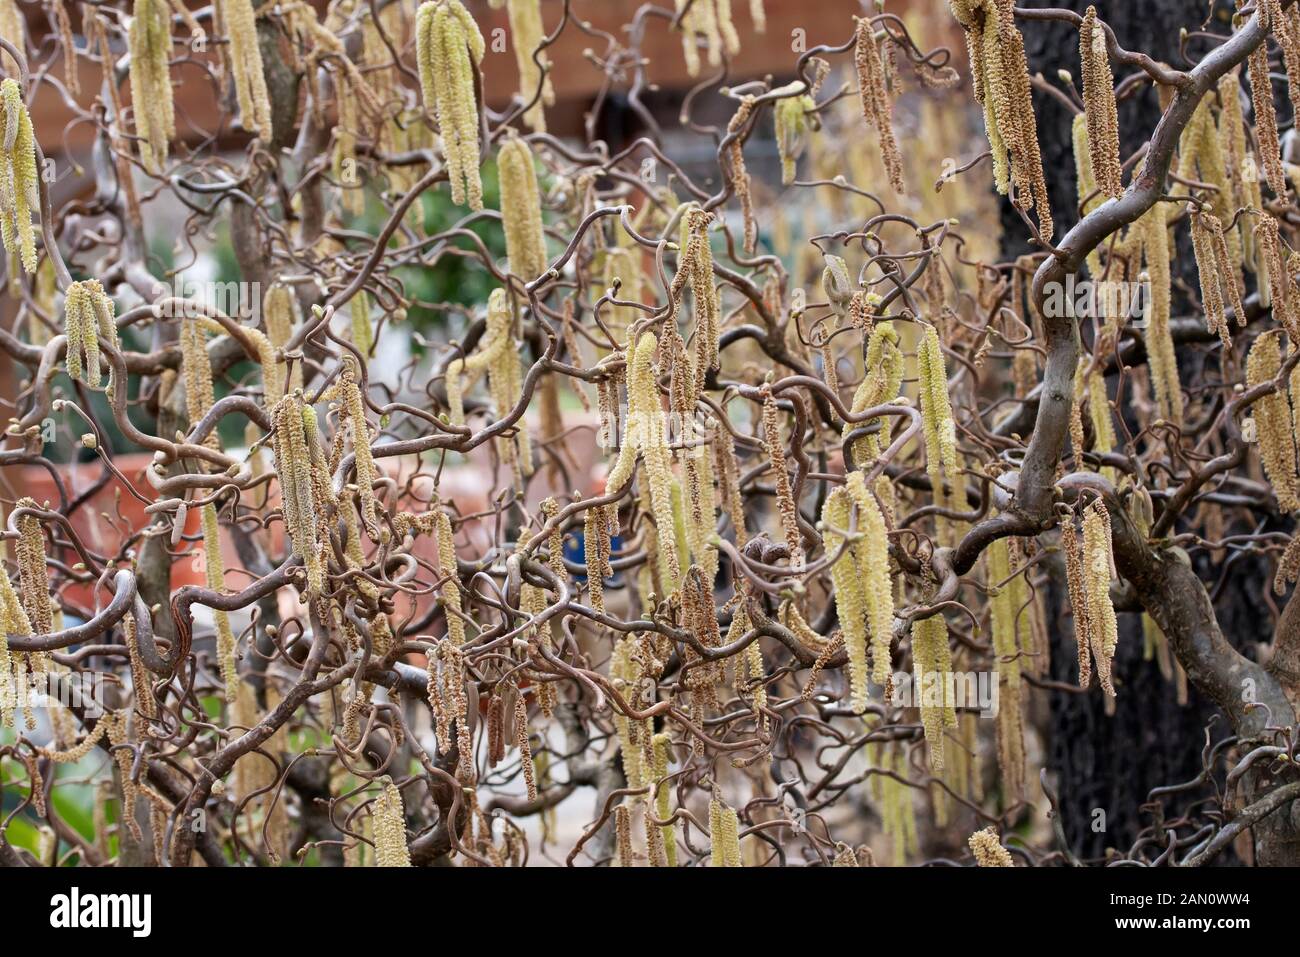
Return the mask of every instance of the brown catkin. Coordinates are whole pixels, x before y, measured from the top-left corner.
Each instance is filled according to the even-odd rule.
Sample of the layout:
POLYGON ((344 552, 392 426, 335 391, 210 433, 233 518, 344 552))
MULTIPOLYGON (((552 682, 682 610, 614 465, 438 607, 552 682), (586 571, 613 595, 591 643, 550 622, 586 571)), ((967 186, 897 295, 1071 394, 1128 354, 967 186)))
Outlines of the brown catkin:
POLYGON ((1248 69, 1255 120, 1256 139, 1264 169, 1264 178, 1276 196, 1281 199, 1286 197, 1286 179, 1281 157, 1276 115, 1269 69, 1267 45, 1261 42, 1250 54, 1248 60, 1248 69))
POLYGON ((1109 594, 1113 560, 1111 548, 1111 527, 1109 514, 1101 500, 1097 499, 1085 509, 1083 525, 1082 564, 1083 587, 1088 609, 1089 641, 1100 683, 1105 692, 1113 697, 1115 693, 1111 677, 1111 667, 1117 645, 1118 635, 1116 616, 1109 594))
POLYGON ((763 392, 763 410, 764 444, 775 479, 777 504, 782 531, 789 553, 790 568, 798 569, 804 566, 804 553, 801 534, 797 520, 797 504, 794 500, 781 435, 776 401, 769 388, 765 386, 763 392))
MULTIPOLYGON (((893 108, 884 65, 871 20, 867 18, 856 18, 854 61, 858 80, 861 106, 864 119, 876 130, 883 164, 895 193, 903 194, 906 190, 903 178, 902 159, 893 126, 893 108)), ((887 31, 882 45, 891 43, 887 31)))
POLYGON ((744 161, 742 131, 753 111, 754 97, 743 97, 728 125, 728 135, 733 138, 726 151, 726 158, 731 185, 741 205, 743 221, 743 250, 753 256, 757 241, 757 222, 755 217, 750 177, 744 161))
POLYGON ((1095 6, 1089 6, 1080 27, 1080 53, 1092 175, 1103 196, 1115 198, 1123 191, 1117 109, 1105 31, 1098 22, 1095 6))

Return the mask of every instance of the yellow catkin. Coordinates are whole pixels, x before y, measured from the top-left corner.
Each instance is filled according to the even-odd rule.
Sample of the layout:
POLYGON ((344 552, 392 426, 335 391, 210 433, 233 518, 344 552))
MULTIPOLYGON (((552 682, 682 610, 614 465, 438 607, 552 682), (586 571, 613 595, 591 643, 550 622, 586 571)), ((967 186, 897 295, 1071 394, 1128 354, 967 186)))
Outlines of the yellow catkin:
MULTIPOLYGON (((26 49, 27 29, 25 19, 15 0, 0 0, 0 37, 12 44, 19 53, 19 59, 23 68, 27 67, 26 49)), ((3 70, 8 74, 17 75, 20 71, 12 56, 5 51, 2 58, 3 70)))
POLYGON ((955 487, 960 480, 956 445, 955 422, 949 398, 946 367, 938 331, 932 326, 926 326, 918 354, 920 401, 926 452, 926 468, 933 487, 936 503, 948 501, 946 484, 955 487))
POLYGON ((369 431, 365 415, 365 404, 357 379, 357 372, 354 368, 355 358, 349 355, 344 361, 339 381, 342 402, 347 418, 354 451, 357 486, 363 524, 373 541, 378 541, 380 537, 377 502, 373 486, 378 474, 373 456, 369 431))
MULTIPOLYGON (((1262 200, 1258 164, 1247 140, 1245 123, 1241 102, 1239 70, 1234 69, 1221 78, 1218 85, 1219 100, 1222 107, 1218 128, 1218 133, 1233 194, 1228 199, 1234 209, 1242 207, 1262 209, 1262 200)), ((1254 272, 1260 272, 1256 259, 1254 236, 1248 225, 1249 217, 1243 217, 1234 231, 1243 250, 1244 265, 1254 272)), ((1261 289, 1261 297, 1265 298, 1265 289, 1261 289)))
POLYGON ((1087 688, 1091 680, 1092 669, 1089 639, 1091 633, 1087 590, 1082 559, 1082 551, 1073 519, 1062 521, 1060 543, 1065 562, 1069 597, 1072 611, 1073 627, 1077 648, 1080 687, 1087 688))
POLYGON ((782 184, 789 185, 795 181, 798 158, 803 152, 809 127, 808 115, 816 108, 816 103, 809 95, 782 98, 774 106, 775 135, 782 171, 782 184))
POLYGON ((475 211, 482 209, 482 188, 480 175, 479 118, 475 95, 475 72, 485 53, 485 43, 477 24, 459 0, 428 0, 418 9, 416 25, 417 53, 421 86, 425 107, 435 114, 449 175, 452 200, 456 205, 468 205, 475 211))
POLYGON ((1117 110, 1105 32, 1098 22, 1095 7, 1089 6, 1080 27, 1080 57, 1092 176, 1104 197, 1116 198, 1123 192, 1117 110))
POLYGON ((676 0, 676 9, 681 17, 680 25, 683 35, 683 51, 688 73, 692 78, 699 74, 700 62, 697 44, 697 35, 703 37, 710 66, 717 67, 722 63, 722 50, 733 56, 740 51, 740 43, 731 16, 731 0, 696 0, 687 7, 688 0, 676 0))
POLYGON ((546 132, 545 107, 554 104, 555 95, 549 74, 543 76, 542 71, 550 65, 546 50, 538 50, 545 37, 541 13, 540 0, 507 0, 507 8, 514 51, 520 77, 520 98, 526 103, 537 101, 523 113, 524 122, 536 132, 546 132))
MULTIPOLYGON (((1215 188, 1206 195, 1214 215, 1221 221, 1231 221, 1236 212, 1232 197, 1234 189, 1222 138, 1215 124, 1208 96, 1200 102, 1181 138, 1178 174, 1182 179, 1200 181, 1215 188)), ((1231 274, 1234 282, 1240 282, 1239 275, 1243 262, 1243 253, 1238 234, 1235 230, 1225 239, 1232 267, 1231 274)))
MULTIPOLYGON (((207 587, 220 593, 224 591, 225 585, 224 561, 221 553, 218 517, 215 504, 209 503, 201 507, 202 524, 204 539, 204 567, 207 587)), ((234 702, 238 684, 238 676, 236 658, 236 641, 226 612, 218 609, 213 611, 214 624, 217 632, 217 656, 227 702, 234 702)))
POLYGON ((1232 306, 1239 325, 1245 325, 1245 314, 1237 272, 1233 267, 1222 223, 1212 212, 1198 212, 1191 215, 1191 229, 1194 254, 1198 269, 1203 305, 1209 330, 1218 334, 1225 348, 1231 348, 1231 339, 1225 313, 1225 300, 1232 306))
MULTIPOLYGON (((45 634, 53 630, 54 614, 55 610, 50 598, 46 566, 45 540, 39 520, 33 514, 24 514, 16 522, 19 534, 15 551, 19 573, 22 606, 36 634, 45 634)), ((29 497, 24 497, 17 500, 16 507, 20 509, 33 509, 38 507, 36 501, 29 497)))
POLYGON ((1044 240, 1051 240, 1053 228, 1032 102, 1031 86, 1023 40, 1014 20, 1014 0, 950 0, 950 8, 966 32, 976 97, 984 107, 986 128, 993 156, 995 180, 999 192, 1007 194, 1014 185, 1017 207, 1026 211, 1036 206, 1039 217, 1039 230, 1044 240))
MULTIPOLYGON (((884 321, 873 325, 867 344, 865 367, 866 373, 854 396, 850 411, 857 413, 892 400, 898 396, 902 381, 903 369, 903 357, 899 345, 899 337, 892 322, 884 321)), ((854 441, 852 447, 853 462, 859 468, 869 468, 888 445, 887 430, 888 419, 884 417, 860 422, 846 423, 843 432, 844 437, 857 430, 866 427, 879 427, 879 431, 854 441)))
POLYGON ((983 867, 1014 867, 1011 855, 1001 844, 997 833, 993 825, 972 834, 967 842, 975 858, 977 865, 983 867))
POLYGON ((855 546, 858 565, 857 575, 863 580, 872 655, 872 680, 885 687, 889 686, 891 668, 890 649, 894 611, 892 580, 889 568, 888 535, 884 515, 875 498, 867 488, 862 471, 852 471, 847 475, 846 489, 857 510, 857 528, 862 537, 855 546))
MULTIPOLYGON (((853 545, 849 545, 831 567, 832 588, 846 652, 852 702, 856 711, 864 708, 869 696, 867 648, 868 644, 866 583, 858 577, 853 545)), ((847 491, 841 488, 833 491, 826 499, 822 514, 822 534, 827 556, 834 556, 846 543, 845 533, 851 524, 851 499, 847 491)))
POLYGON ((500 148, 498 159, 500 181, 501 211, 510 271, 528 281, 536 279, 547 269, 547 263, 540 194, 531 150, 522 138, 511 135, 500 148))
MULTIPOLYGON (((1072 129, 1072 139, 1076 170, 1077 193, 1082 214, 1087 215, 1103 203, 1105 198, 1100 194, 1092 166, 1092 148, 1090 142, 1088 117, 1086 113, 1078 113, 1074 119, 1072 129)), ((1087 257, 1088 270, 1095 279, 1103 275, 1100 252, 1094 249, 1087 257)), ((1031 354, 1025 351, 1016 355, 1031 354)))
MULTIPOLYGON (((1297 477, 1295 436, 1291 425, 1284 383, 1278 390, 1262 397, 1252 406, 1260 458, 1281 509, 1288 512, 1300 509, 1299 481, 1297 477)), ((1280 375, 1282 358, 1277 330, 1260 335, 1255 341, 1248 354, 1246 368, 1246 383, 1248 390, 1273 381, 1280 375)))
POLYGON ((1117 621, 1109 595, 1112 564, 1110 517, 1104 505, 1098 498, 1085 510, 1083 526, 1082 561, 1083 586, 1086 597, 1089 629, 1089 642, 1100 682, 1105 692, 1113 697, 1115 693, 1111 677, 1111 667, 1118 639, 1117 621))
MULTIPOLYGON (((658 347, 657 338, 651 333, 642 333, 632 349, 628 372, 628 410, 622 447, 606 481, 607 491, 612 493, 623 488, 631 479, 638 456, 644 460, 652 515, 662 543, 665 533, 674 528, 671 458, 665 430, 664 416, 658 393, 658 372, 654 359, 658 347)), ((679 558, 675 547, 659 547, 659 568, 663 586, 670 595, 678 589, 681 572, 679 558)))
MULTIPOLYGON (((201 322, 196 320, 184 320, 181 325, 179 336, 182 358, 182 374, 186 399, 186 410, 191 426, 196 424, 208 413, 215 401, 215 394, 211 366, 206 349, 204 331, 201 322)), ((217 433, 215 429, 210 433, 210 444, 215 444, 217 433)))
MULTIPOLYGON (((653 735, 652 742, 653 768, 652 781, 654 787, 654 814, 660 821, 666 821, 672 816, 671 801, 671 790, 667 780, 671 754, 671 739, 665 732, 653 735)), ((662 836, 667 866, 677 867, 677 850, 675 838, 675 823, 659 825, 662 836)))
POLYGON ((742 867, 738 833, 739 824, 737 812, 725 804, 716 796, 711 800, 709 809, 711 850, 711 867, 742 867))
POLYGON ((923 727, 929 750, 931 769, 940 773, 945 767, 944 730, 957 727, 951 657, 946 621, 940 614, 914 622, 912 630, 912 642, 915 690, 921 713, 923 727))
POLYGON ((736 455, 734 441, 729 431, 725 428, 718 428, 715 433, 714 444, 715 470, 717 475, 722 504, 731 520, 737 545, 742 547, 748 539, 744 513, 744 499, 740 489, 739 462, 736 455))
POLYGON ((167 156, 170 139, 175 136, 173 90, 169 75, 169 65, 171 42, 171 9, 164 0, 135 0, 129 35, 130 64, 129 71, 133 107, 141 160, 147 172, 158 173, 167 156))
POLYGON ((903 749, 892 746, 880 762, 880 768, 893 774, 873 774, 872 779, 882 819, 882 830, 891 845, 894 866, 904 866, 909 856, 918 853, 919 845, 912 786, 900 779, 908 775, 907 759, 903 749))
POLYGON ((1168 231, 1163 209, 1158 203, 1139 220, 1145 270, 1150 284, 1150 298, 1146 342, 1153 389, 1161 417, 1176 425, 1182 424, 1183 401, 1173 340, 1170 330, 1171 280, 1168 231))
MULTIPOLYGON (((882 160, 891 184, 896 193, 903 194, 905 190, 901 155, 893 127, 893 108, 884 65, 871 19, 858 17, 855 38, 854 60, 859 85, 860 101, 864 119, 876 130, 882 160)), ((887 34, 884 43, 890 42, 887 34)))
POLYGON ((375 867, 408 867, 412 866, 406 838, 405 814, 401 792, 389 777, 382 778, 382 792, 375 801, 372 811, 375 846, 375 867))
POLYGON ((997 718, 998 757, 1003 786, 1013 800, 1024 794, 1025 761, 1021 707, 1021 643, 1019 637, 1020 608, 1018 578, 1013 575, 1009 545, 1006 539, 998 539, 986 551, 989 597, 990 627, 1000 692, 1000 702, 997 718))
MULTIPOLYGON (((1094 369, 1088 376, 1088 410, 1094 437, 1094 450, 1099 456, 1113 452, 1117 442, 1104 377, 1099 370, 1094 369)), ((1101 470, 1103 475, 1112 480, 1115 478, 1115 470, 1108 466, 1101 470)))
POLYGON ((438 574, 440 579, 444 579, 439 592, 446 612, 448 638, 457 646, 463 645, 465 638, 465 626, 463 617, 453 533, 449 516, 444 511, 438 510, 436 521, 436 535, 438 547, 438 574))
POLYGON ((242 126, 269 143, 273 134, 271 113, 253 8, 251 0, 218 0, 217 9, 228 37, 229 45, 227 56, 231 67, 242 126))
POLYGON ((311 458, 305 435, 305 420, 307 411, 300 395, 295 393, 284 397, 277 406, 274 415, 274 453, 283 502, 282 510, 286 528, 294 554, 302 559, 306 568, 310 594, 320 594, 324 586, 324 570, 316 539, 316 528, 311 477, 311 458))
POLYGON ((0 84, 0 105, 3 109, 4 139, 0 147, 0 237, 7 252, 18 256, 25 272, 32 273, 36 271, 35 230, 31 214, 38 205, 38 187, 34 136, 30 117, 17 81, 7 76, 0 84))

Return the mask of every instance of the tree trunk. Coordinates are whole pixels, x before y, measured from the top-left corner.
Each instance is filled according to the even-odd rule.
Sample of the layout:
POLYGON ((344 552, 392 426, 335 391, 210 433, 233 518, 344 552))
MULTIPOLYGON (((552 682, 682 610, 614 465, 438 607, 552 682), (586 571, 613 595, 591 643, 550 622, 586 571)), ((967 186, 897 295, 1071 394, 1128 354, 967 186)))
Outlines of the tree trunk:
MULTIPOLYGON (((1120 640, 1113 667, 1118 695, 1110 714, 1096 682, 1086 695, 1051 691, 1046 765, 1059 784, 1062 823, 1071 850, 1082 859, 1101 859, 1110 848, 1126 852, 1142 829, 1156 822, 1150 810, 1142 810, 1152 789, 1193 780, 1202 772, 1201 749, 1207 725, 1216 741, 1232 731, 1215 705, 1189 686, 1186 706, 1177 704, 1176 685, 1163 676, 1156 660, 1146 660, 1140 615, 1120 614, 1120 640)), ((1093 0, 1100 17, 1112 27, 1123 47, 1146 52, 1156 60, 1182 66, 1178 48, 1180 28, 1196 31, 1207 17, 1205 0, 1093 0)), ((1216 568, 1207 560, 1198 563, 1198 571, 1210 590, 1224 635, 1238 648, 1268 639, 1273 623, 1260 586, 1272 575, 1264 561, 1241 559, 1215 591, 1216 568)), ((1038 130, 1058 239, 1077 221, 1078 202, 1071 131, 1073 116, 1054 96, 1035 96, 1038 130)), ((1059 69, 1069 70, 1081 91, 1077 31, 1064 23, 1036 22, 1022 27, 1030 68, 1056 84, 1059 69)), ((1053 680, 1074 684, 1078 680, 1076 650, 1064 581, 1054 575, 1047 598, 1049 614, 1053 680)), ((1150 137, 1161 114, 1156 90, 1148 83, 1120 105, 1123 159, 1150 137)), ((1194 262, 1184 229, 1175 260, 1175 313, 1187 314, 1189 305, 1178 289, 1179 274, 1197 289, 1194 262)), ((1004 253, 1012 256, 1028 252, 1028 232, 1018 214, 1004 202, 1004 253)), ((1190 802, 1206 796, 1203 788, 1164 798, 1166 816, 1177 816, 1190 802)), ((1064 7, 1084 13, 1089 0, 1024 0, 1025 7, 1064 7)), ((1197 377, 1203 357, 1186 348, 1177 357, 1187 379, 1197 377)), ((1233 861, 1230 850, 1217 859, 1222 863, 1233 861)), ((1206 51, 1192 47, 1194 59, 1206 51)), ((1128 72, 1117 68, 1117 82, 1128 72)))

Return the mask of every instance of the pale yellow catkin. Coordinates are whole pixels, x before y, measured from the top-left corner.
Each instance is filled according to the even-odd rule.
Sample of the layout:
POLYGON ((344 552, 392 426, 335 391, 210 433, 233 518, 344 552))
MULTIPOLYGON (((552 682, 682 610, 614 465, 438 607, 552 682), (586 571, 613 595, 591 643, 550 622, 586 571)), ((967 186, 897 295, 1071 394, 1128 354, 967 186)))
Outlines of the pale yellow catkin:
POLYGON ((311 472, 311 457, 305 434, 306 424, 310 408, 305 406, 299 393, 284 396, 276 407, 273 415, 275 464, 282 494, 282 512, 293 553, 304 561, 310 594, 319 595, 324 588, 324 569, 316 537, 316 527, 311 472))
POLYGON ((555 94, 549 73, 542 74, 550 65, 546 50, 540 48, 545 36, 541 12, 540 0, 506 0, 513 47, 520 77, 520 96, 523 102, 532 104, 523 114, 524 122, 536 132, 546 132, 545 107, 555 104, 555 94))
POLYGON ((417 55, 424 106, 435 114, 448 171, 453 203, 481 211, 483 199, 480 173, 479 116, 475 93, 475 72, 485 53, 485 43, 477 24, 459 0, 428 0, 418 9, 416 25, 417 55))
POLYGON ((997 718, 998 757, 1003 786, 1009 794, 1018 797, 1024 794, 1025 759, 1021 707, 1021 676, 1022 672, 1020 630, 1021 591, 1019 574, 1013 574, 1009 545, 1006 539, 998 539, 986 550, 986 560, 989 596, 990 628, 1000 691, 1000 702, 997 718))
MULTIPOLYGON (((1258 399, 1252 407, 1260 458, 1281 510, 1288 512, 1300 509, 1300 481, 1297 477, 1295 436, 1291 424, 1286 395, 1284 386, 1258 399)), ((1259 335, 1247 355, 1246 384, 1249 390, 1274 381, 1280 374, 1282 362, 1279 334, 1277 330, 1259 335)))
POLYGON ((815 101, 808 95, 797 95, 778 100, 773 109, 776 141, 782 170, 782 184, 789 185, 795 181, 798 160, 804 149, 809 128, 808 115, 817 108, 815 101))
POLYGON ((723 802, 716 796, 710 801, 710 809, 711 867, 741 867, 742 863, 738 835, 739 822, 737 812, 723 802))
POLYGON ((373 827, 375 846, 375 867, 412 867, 406 836, 405 813, 401 792, 390 778, 386 777, 382 779, 382 790, 372 809, 373 827))
POLYGON ((1110 517, 1103 503, 1098 498, 1085 510, 1083 526, 1082 561, 1083 585, 1086 598, 1089 630, 1089 642, 1100 682, 1105 692, 1113 697, 1115 693, 1111 676, 1111 667, 1118 640, 1117 620, 1109 595, 1112 565, 1110 517))
POLYGON ((932 771, 941 772, 945 766, 944 730, 957 728, 951 656, 946 621, 941 613, 914 622, 912 629, 912 640, 914 679, 932 771))
POLYGON ((135 0, 129 34, 130 65, 129 72, 133 107, 141 161, 147 171, 157 174, 167 157, 170 139, 175 136, 173 89, 169 75, 171 39, 171 10, 166 0, 135 0))
POLYGON ((268 143, 273 137, 272 118, 254 11, 251 0, 217 0, 216 8, 227 35, 229 47, 227 54, 232 73, 241 122, 244 128, 268 143))
POLYGON ((1026 211, 1036 206, 1039 218, 1039 231, 1045 241, 1053 236, 1053 226, 1036 127, 1027 61, 1022 37, 1015 24, 1013 0, 950 0, 950 9, 966 32, 976 98, 984 107, 985 122, 993 158, 995 182, 1000 193, 1007 194, 1014 185, 1017 207, 1026 211))
POLYGON ((1146 342, 1153 389, 1161 417, 1177 426, 1182 424, 1183 400, 1173 340, 1170 329, 1171 279, 1169 242, 1165 214, 1160 204, 1156 204, 1139 221, 1138 226, 1142 240, 1143 262, 1150 285, 1150 304, 1146 342))
POLYGON ((32 210, 39 207, 35 144, 31 120, 18 83, 13 77, 6 77, 0 84, 0 105, 3 109, 4 140, 0 147, 0 237, 7 252, 18 256, 25 272, 32 273, 36 270, 35 229, 32 219, 32 210))
POLYGON ((510 271, 526 281, 531 281, 545 273, 547 262, 540 193, 532 153, 527 144, 520 136, 510 136, 500 148, 498 156, 501 212, 510 271))
POLYGON ((926 469, 932 483, 936 504, 948 501, 948 485, 955 491, 960 478, 957 455, 955 421, 950 403, 945 361, 937 328, 926 325, 918 352, 920 403, 922 414, 926 453, 926 469))
POLYGON ((465 638, 465 623, 462 614, 462 607, 453 533, 449 516, 444 511, 438 510, 436 520, 436 535, 438 546, 438 573, 442 581, 440 593, 446 614, 447 632, 449 639, 457 646, 463 645, 465 638))
POLYGON ((977 865, 983 867, 1013 867, 1014 863, 1008 851, 1002 846, 997 833, 993 825, 972 834, 967 842, 975 858, 977 865))

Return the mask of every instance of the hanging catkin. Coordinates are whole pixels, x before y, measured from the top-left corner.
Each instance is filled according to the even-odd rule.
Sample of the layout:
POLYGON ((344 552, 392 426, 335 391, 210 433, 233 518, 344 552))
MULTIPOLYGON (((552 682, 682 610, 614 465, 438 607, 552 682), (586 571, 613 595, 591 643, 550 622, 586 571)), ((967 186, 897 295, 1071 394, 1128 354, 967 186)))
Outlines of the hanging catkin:
POLYGON ((727 171, 733 189, 741 204, 743 223, 743 250, 753 256, 757 240, 757 223, 755 217, 750 177, 746 167, 743 152, 743 139, 740 134, 753 111, 754 98, 747 96, 742 98, 739 106, 728 124, 728 135, 735 137, 726 150, 727 171))
POLYGON ((677 590, 681 573, 679 558, 671 536, 675 524, 673 510, 671 456, 665 431, 663 410, 659 399, 658 370, 653 360, 659 344, 654 334, 643 331, 632 349, 628 372, 628 411, 622 448, 606 479, 606 491, 611 493, 622 489, 631 479, 638 456, 644 459, 651 509, 660 540, 659 568, 664 587, 670 595, 677 590))
POLYGON ((1014 185, 1018 207, 1026 211, 1036 206, 1039 217, 1039 230, 1044 240, 1052 239, 1053 226, 1036 129, 1027 61, 1022 38, 1014 20, 1014 0, 950 0, 950 8, 966 33, 976 99, 984 106, 985 123, 993 158, 995 182, 1000 193, 1007 194, 1014 185))
POLYGON ((501 211, 510 271, 526 281, 533 281, 546 270, 547 264, 540 195, 532 154, 526 142, 518 136, 510 136, 500 148, 498 160, 501 211))
POLYGON ((524 122, 536 132, 546 132, 545 107, 554 104, 555 96, 549 73, 543 77, 542 71, 550 65, 547 51, 539 49, 545 37, 541 14, 540 0, 506 0, 513 47, 520 77, 520 96, 523 102, 533 104, 523 114, 524 122))
POLYGON ((302 560, 306 569, 310 595, 320 595, 324 586, 324 568, 316 537, 316 527, 311 476, 311 458, 305 435, 306 420, 309 408, 305 407, 300 394, 294 393, 282 398, 274 410, 274 449, 276 468, 282 495, 282 512, 293 553, 302 560))
POLYGON ((32 273, 36 271, 35 230, 31 216, 32 209, 38 206, 38 195, 35 144, 31 121, 17 81, 7 76, 0 84, 0 104, 3 108, 4 140, 0 150, 0 237, 7 252, 18 257, 25 272, 32 273))
POLYGON ((156 174, 167 157, 169 141, 175 134, 172 84, 169 75, 169 64, 171 41, 171 12, 165 0, 135 0, 129 35, 130 64, 129 70, 132 99, 141 160, 146 170, 156 174))
POLYGON ((472 210, 481 210, 483 200, 480 174, 479 117, 475 95, 475 72, 485 53, 485 43, 476 23, 459 0, 426 0, 417 13, 416 38, 421 88, 426 109, 433 111, 436 117, 449 176, 452 200, 457 205, 469 205, 472 210))
POLYGON ((946 621, 941 613, 914 622, 912 629, 912 642, 914 683, 929 753, 931 769, 939 773, 945 768, 944 729, 956 729, 957 723, 951 656, 946 621))
POLYGON ((1170 330, 1171 277, 1168 232, 1163 208, 1157 203, 1139 221, 1144 265, 1149 282, 1150 296, 1146 342, 1153 389, 1161 417, 1175 425, 1182 425, 1183 401, 1173 340, 1170 330))
MULTIPOLYGON (((1228 163, 1221 138, 1213 119, 1207 96, 1199 104, 1181 138, 1178 174, 1182 179, 1203 182, 1214 187, 1207 198, 1215 215, 1222 221, 1231 221, 1235 214, 1233 202, 1233 186, 1228 170, 1228 163)), ((1235 283, 1240 281, 1239 276, 1243 261, 1243 253, 1236 231, 1225 238, 1235 283)))
POLYGON ((1089 6, 1080 27, 1080 54, 1091 169, 1096 184, 1104 197, 1117 198, 1123 192, 1117 110, 1105 31, 1098 22, 1095 6, 1089 6))
POLYGON ((1111 548, 1111 528, 1109 514, 1101 500, 1097 498, 1085 510, 1083 524, 1082 562, 1083 588, 1087 603, 1088 639, 1100 682, 1105 692, 1113 697, 1115 693, 1111 676, 1111 667, 1118 640, 1117 621, 1109 593, 1113 560, 1111 548))
POLYGON ((794 500, 780 430, 777 405, 769 387, 763 386, 763 403, 764 444, 775 480, 777 506, 782 532, 788 549, 790 567, 794 569, 802 568, 804 564, 804 553, 801 534, 797 522, 798 506, 794 500))
POLYGON ((1021 643, 1020 639, 1021 579, 1012 569, 1009 542, 1005 539, 999 539, 990 545, 985 554, 989 595, 990 627, 1000 691, 1000 702, 997 715, 998 762, 1004 789, 1014 800, 1024 794, 1025 760, 1021 707, 1022 685, 1021 643))
POLYGON ((797 161, 804 148, 809 126, 808 116, 816 107, 816 103, 809 95, 787 97, 777 101, 773 109, 776 141, 782 170, 782 184, 789 185, 795 181, 797 161))
POLYGON ((721 801, 720 797, 715 794, 709 806, 711 850, 711 867, 742 867, 738 832, 739 823, 736 811, 721 801))
POLYGON ((918 352, 920 402, 922 414, 926 453, 926 469, 932 483, 936 504, 947 501, 946 484, 956 484, 959 478, 954 418, 950 403, 945 363, 938 331, 932 326, 926 325, 918 352))
POLYGON ((1225 295, 1232 306, 1239 325, 1244 326, 1246 317, 1237 280, 1237 272, 1232 267, 1221 221, 1214 214, 1207 212, 1193 212, 1191 216, 1191 231, 1195 260, 1197 264, 1203 305, 1208 329, 1218 335, 1226 349, 1231 349, 1231 339, 1225 313, 1225 295))
MULTIPOLYGON (((1288 512, 1300 509, 1298 494, 1300 481, 1297 477, 1295 436, 1291 424, 1286 394, 1284 386, 1264 396, 1255 403, 1253 409, 1260 458, 1281 510, 1288 512)), ((1248 390, 1272 382, 1280 375, 1282 362, 1279 330, 1261 334, 1255 341, 1248 354, 1246 368, 1246 383, 1248 390)))
MULTIPOLYGON (((864 118, 876 130, 883 164, 895 193, 903 194, 906 190, 903 179, 902 160, 893 126, 893 108, 884 65, 871 20, 867 18, 856 18, 854 61, 858 80, 861 106, 864 118)), ((887 45, 890 41, 887 31, 883 43, 887 45)))
POLYGON ((269 143, 273 134, 271 113, 253 8, 251 0, 217 0, 217 11, 228 37, 229 47, 227 55, 231 67, 242 126, 269 143))
POLYGON ((401 792, 389 777, 382 778, 382 790, 373 807, 373 830, 376 850, 375 865, 379 867, 412 867, 407 843, 404 807, 401 792))
POLYGON ((1286 198, 1286 179, 1281 157, 1276 114, 1269 70, 1267 43, 1259 43, 1250 54, 1247 62, 1255 120, 1255 137, 1264 169, 1264 177, 1270 188, 1279 199, 1286 198))

